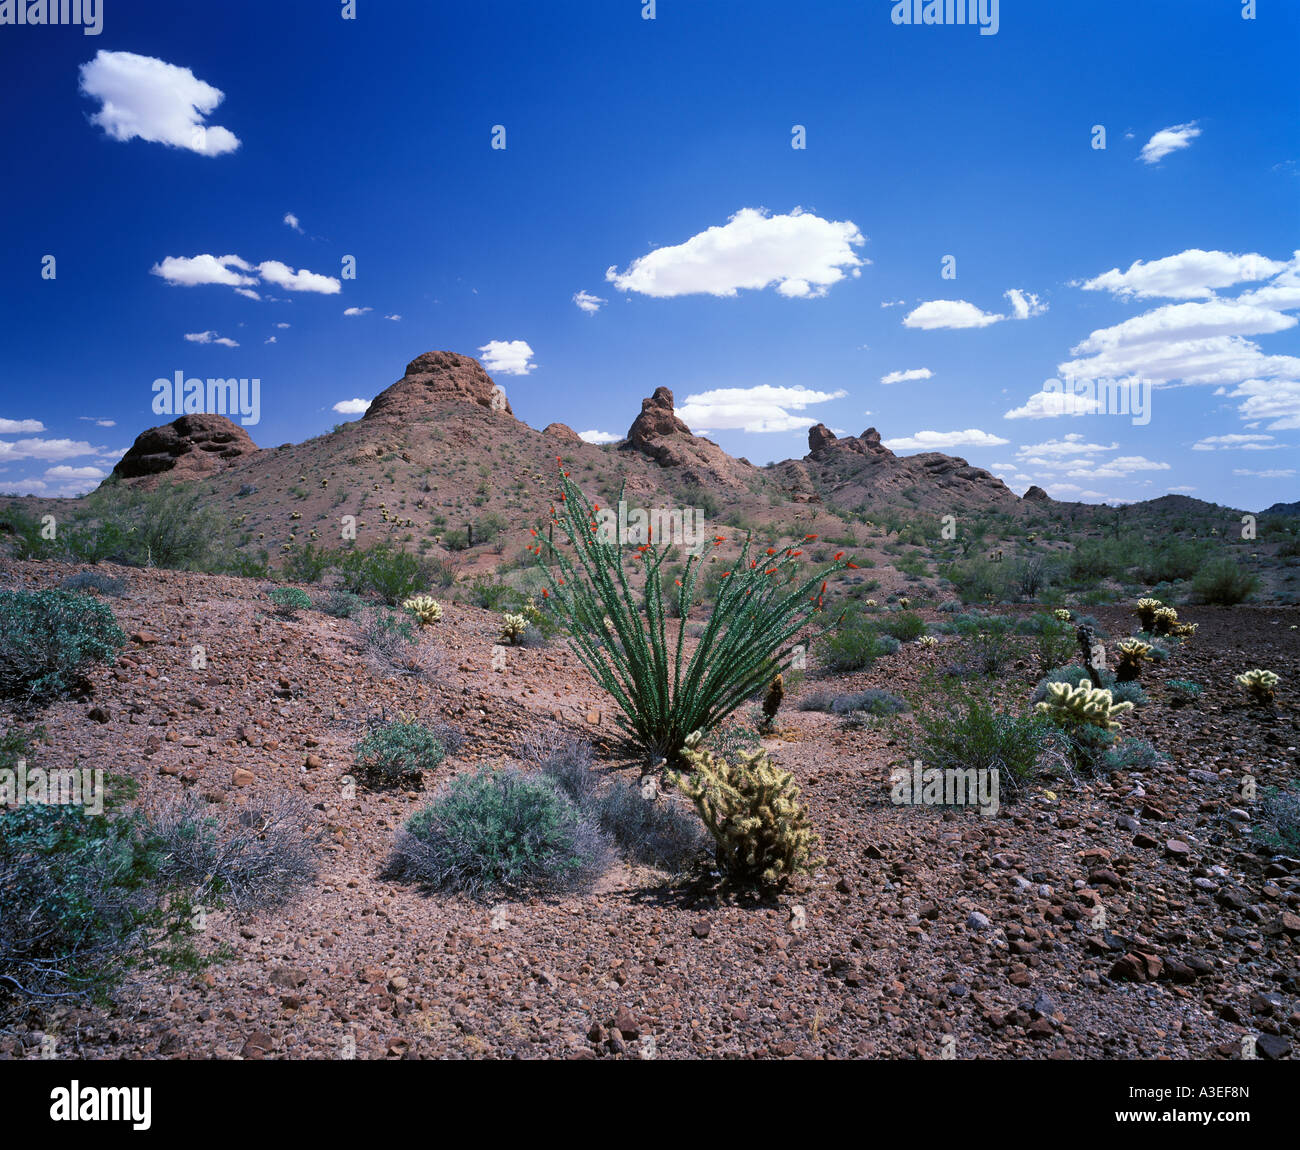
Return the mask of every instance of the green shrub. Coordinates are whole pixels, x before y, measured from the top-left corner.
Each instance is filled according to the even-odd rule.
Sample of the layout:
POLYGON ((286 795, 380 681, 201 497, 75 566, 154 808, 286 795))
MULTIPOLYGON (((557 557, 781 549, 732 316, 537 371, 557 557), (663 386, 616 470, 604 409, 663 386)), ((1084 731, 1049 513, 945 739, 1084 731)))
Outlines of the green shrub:
POLYGON ((1259 823, 1255 832, 1259 841, 1273 851, 1294 857, 1300 854, 1300 790, 1290 789, 1268 788, 1263 792, 1259 823))
POLYGON ((511 766, 499 771, 484 770, 454 778, 399 830, 388 873, 417 880, 434 888, 480 898, 502 890, 512 894, 561 892, 588 889, 612 861, 612 848, 596 826, 543 774, 526 774, 511 766))
POLYGON ((958 616, 953 622, 957 632, 963 639, 964 662, 969 670, 979 675, 995 675, 1000 673, 1016 654, 1017 648, 1014 623, 1009 617, 990 615, 974 619, 958 616))
POLYGON ((1151 770, 1167 761, 1167 757, 1160 752, 1148 741, 1135 738, 1126 738, 1100 755, 1099 766, 1100 772, 1107 774, 1117 771, 1140 771, 1151 770))
POLYGON ((213 557, 226 549, 227 521, 210 503, 207 491, 193 484, 161 486, 150 492, 118 482, 102 484, 86 501, 85 510, 73 530, 70 544, 84 562, 108 559, 139 566, 199 570, 205 569, 213 557))
POLYGON ((838 630, 824 639, 821 645, 821 660, 827 669, 841 673, 850 673, 867 669, 880 656, 886 653, 879 634, 875 627, 856 617, 851 617, 838 630))
POLYGON ((926 632, 926 625, 919 615, 909 611, 904 611, 896 614, 891 614, 883 617, 880 624, 881 628, 888 634, 901 642, 914 640, 926 632))
POLYGON ((1144 586, 1150 586, 1161 583, 1191 579, 1201 567, 1206 558, 1206 548, 1204 544, 1191 541, 1174 539, 1163 542, 1146 550, 1136 564, 1135 573, 1144 586))
POLYGON ((108 605, 86 596, 60 591, 32 591, 0 592, 0 694, 27 704, 40 704, 71 691, 89 664, 114 661, 126 639, 108 605))
POLYGON ((282 563, 281 575, 286 581, 304 583, 318 583, 334 561, 334 557, 329 553, 309 542, 304 546, 297 547, 286 555, 282 563))
POLYGON ((614 840, 628 857, 638 862, 673 872, 681 871, 708 846, 709 836, 696 814, 669 794, 650 799, 643 797, 638 786, 628 781, 616 780, 596 795, 594 814, 600 828, 614 840))
POLYGON ((127 584, 125 579, 112 577, 97 571, 83 571, 64 579, 58 589, 74 593, 91 592, 112 597, 122 597, 125 593, 127 584))
POLYGON ((471 584, 468 593, 468 600, 472 605, 492 611, 501 611, 507 606, 514 606, 519 596, 514 588, 505 583, 490 580, 480 576, 471 584))
POLYGON ((1116 682, 1109 688, 1115 701, 1132 703, 1136 709, 1146 705, 1150 700, 1138 682, 1134 681, 1116 682))
POLYGON ((268 597, 276 609, 277 614, 286 619, 291 619, 295 617, 297 611, 310 609, 312 605, 311 599, 306 592, 298 588, 290 587, 278 587, 273 589, 268 593, 268 597))
POLYGON ((1203 686, 1189 680, 1171 679, 1166 682, 1165 686, 1173 698, 1185 703, 1193 701, 1203 693, 1203 686))
POLYGON ((365 608, 365 601, 353 593, 337 589, 327 593, 316 600, 316 608, 322 612, 336 618, 351 618, 359 614, 365 608))
POLYGON ((998 770, 999 795, 1013 802, 1040 773, 1064 763, 1064 741, 1043 716, 995 710, 989 701, 975 695, 941 691, 935 707, 916 713, 917 731, 912 751, 925 767, 943 770, 998 770))
POLYGON ((444 747, 433 731, 410 718, 400 718, 376 726, 355 746, 354 751, 359 772, 372 781, 390 785, 419 780, 423 771, 435 769, 446 757, 444 747))
POLYGON ((360 637, 362 646, 368 658, 375 664, 395 669, 405 667, 414 655, 419 643, 416 633, 416 622, 409 614, 400 614, 384 608, 372 608, 363 612, 360 618, 360 637))
POLYGON ((369 549, 356 549, 344 552, 339 564, 347 590, 357 594, 376 594, 388 605, 395 605, 426 590, 429 583, 425 560, 403 551, 395 550, 388 544, 380 543, 369 549))
POLYGON ((1256 592, 1261 584, 1258 576, 1241 568, 1234 559, 1225 556, 1207 562, 1199 570, 1192 581, 1192 592, 1205 603, 1220 605, 1233 605, 1243 602, 1256 592))

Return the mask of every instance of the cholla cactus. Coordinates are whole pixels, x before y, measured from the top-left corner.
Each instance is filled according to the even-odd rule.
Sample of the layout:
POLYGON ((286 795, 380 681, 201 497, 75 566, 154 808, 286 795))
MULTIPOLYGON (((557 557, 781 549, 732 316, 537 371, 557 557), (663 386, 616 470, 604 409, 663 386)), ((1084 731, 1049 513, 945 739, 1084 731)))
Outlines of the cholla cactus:
POLYGON ((916 643, 921 647, 927 649, 935 648, 938 644, 938 640, 935 636, 926 634, 919 637, 916 643))
POLYGON ((1235 681, 1247 691, 1253 701, 1262 704, 1269 704, 1274 701, 1276 685, 1279 681, 1279 676, 1273 672, 1261 669, 1253 669, 1241 675, 1236 676, 1235 681))
POLYGON ((1172 633, 1175 637, 1186 638, 1193 637, 1198 628, 1198 624, 1192 623, 1180 623, 1173 627, 1172 633))
POLYGON ((692 769, 691 775, 669 772, 668 779, 692 800, 715 841, 717 864, 731 882, 776 885, 798 872, 810 872, 826 860, 816 855, 822 840, 808 825, 806 808, 798 802, 799 788, 793 785, 793 775, 774 766, 766 750, 740 753, 735 766, 711 753, 686 746, 681 753, 692 769))
POLYGON ((1155 616, 1156 612, 1163 607, 1162 601, 1152 598, 1142 598, 1137 601, 1135 611, 1139 618, 1143 630, 1153 633, 1155 616))
POLYGON ((901 609, 906 610, 910 608, 911 602, 908 597, 899 597, 898 604, 901 609))
POLYGON ((1071 621, 1071 614, 1068 609, 1058 608, 1053 613, 1055 619, 1060 622, 1067 623, 1071 621))
POLYGON ((1178 623, 1178 617, 1175 608, 1163 606, 1154 611, 1152 633, 1159 636, 1168 635, 1173 631, 1178 623))
POLYGON ((874 608, 878 606, 878 604, 876 600, 869 598, 865 600, 865 606, 870 608, 874 608))
POLYGON ((762 712, 764 717, 762 727, 769 731, 774 723, 777 712, 784 698, 785 693, 782 673, 778 673, 772 682, 762 705, 762 712))
POLYGON ((1120 728, 1115 716, 1133 710, 1133 703, 1115 703, 1109 690, 1093 687, 1088 678, 1081 678, 1076 688, 1062 682, 1046 684, 1047 699, 1036 705, 1036 710, 1044 714, 1057 725, 1068 731, 1090 726, 1103 731, 1113 731, 1120 728))
POLYGON ((1117 657, 1116 680, 1120 682, 1136 681, 1139 677, 1142 663, 1150 658, 1152 647, 1148 644, 1136 639, 1129 638, 1122 641, 1115 648, 1117 657))
POLYGON ((530 625, 528 621, 522 614, 505 613, 502 617, 500 633, 500 640, 516 646, 520 638, 530 625))
POLYGON ((421 627, 433 625, 440 621, 443 615, 443 607, 431 597, 426 595, 419 595, 404 601, 402 607, 416 616, 421 627))

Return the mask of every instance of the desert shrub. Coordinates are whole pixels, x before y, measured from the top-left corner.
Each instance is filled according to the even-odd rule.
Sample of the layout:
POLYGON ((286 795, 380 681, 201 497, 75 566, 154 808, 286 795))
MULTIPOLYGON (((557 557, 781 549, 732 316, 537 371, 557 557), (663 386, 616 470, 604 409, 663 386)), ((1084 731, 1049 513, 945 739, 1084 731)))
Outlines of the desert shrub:
POLYGON ((471 585, 468 592, 468 600, 472 605, 492 611, 499 611, 508 605, 514 605, 518 597, 516 590, 506 583, 489 580, 483 577, 477 577, 471 585))
POLYGON ((77 683, 84 668, 96 662, 112 662, 127 640, 108 605, 89 597, 62 591, 0 592, 0 693, 24 703, 39 704, 69 692, 77 683))
POLYGON ((850 616, 840 628, 822 641, 821 661, 831 672, 850 673, 870 667, 876 658, 886 653, 881 642, 881 636, 875 627, 856 616, 850 616))
POLYGON ((963 640, 963 662, 974 674, 995 675, 1001 672, 1016 654, 1017 646, 1013 621, 1007 617, 991 615, 973 620, 969 620, 960 616, 954 620, 956 630, 963 640))
POLYGON ((919 615, 909 611, 904 611, 883 617, 880 626, 885 632, 901 642, 905 642, 913 640, 926 632, 925 624, 919 615))
POLYGON ((901 648, 901 644, 900 640, 891 635, 885 634, 877 635, 877 640, 878 654, 882 656, 896 654, 901 648))
POLYGON ((962 605, 958 600, 946 600, 938 604, 936 610, 942 613, 961 613, 962 605))
POLYGON ((538 766, 550 778, 576 803, 583 807, 590 805, 599 788, 599 779, 594 769, 591 745, 585 741, 571 737, 555 736, 530 736, 521 741, 520 749, 524 758, 538 766))
POLYGON ((109 559, 133 565, 175 569, 205 569, 214 555, 222 552, 228 525, 219 511, 210 505, 206 491, 194 485, 166 485, 149 492, 119 483, 108 483, 90 496, 71 536, 86 562, 109 559))
POLYGON ((467 530, 461 529, 452 529, 442 533, 441 541, 444 547, 451 551, 465 551, 469 546, 467 530))
POLYGON ((418 647, 418 640, 415 633, 416 623, 410 615, 401 615, 385 608, 370 608, 361 614, 359 630, 362 646, 368 658, 376 665, 397 669, 405 667, 413 657, 418 647))
POLYGON ((307 593, 298 588, 288 587, 276 587, 268 593, 268 597, 276 609, 277 614, 286 619, 293 619, 296 615, 297 611, 310 609, 312 605, 311 600, 307 593))
POLYGON ((1256 592, 1261 584, 1258 576, 1241 568, 1231 557, 1224 556, 1207 561, 1195 575, 1192 581, 1192 592, 1205 603, 1220 605, 1233 605, 1243 602, 1256 592))
POLYGON ((339 589, 335 589, 318 598, 315 604, 318 610, 333 617, 346 619, 354 617, 359 614, 366 606, 365 601, 355 594, 339 589))
MULTIPOLYGON (((801 549, 789 547, 750 559, 751 543, 747 539, 730 570, 717 572, 721 588, 704 630, 688 660, 682 629, 669 641, 662 569, 676 549, 671 543, 651 546, 601 541, 595 509, 562 469, 555 507, 570 548, 537 544, 538 568, 548 580, 547 596, 566 625, 574 652, 600 686, 610 694, 622 712, 617 721, 651 756, 677 757, 689 733, 712 729, 795 661, 795 639, 823 606, 827 575, 849 566, 845 559, 810 577, 799 574, 801 549), (627 579, 629 565, 636 575, 637 589, 627 579)), ((700 573, 719 537, 688 557, 683 575, 667 593, 678 601, 678 618, 688 618, 700 573)))
POLYGON ((1051 582, 1054 574, 1054 569, 1045 557, 1038 555, 1031 555, 1017 563, 1013 569, 1011 584, 1019 597, 1028 600, 1035 600, 1051 582))
POLYGON ((627 856, 639 862, 674 872, 680 871, 705 848, 709 841, 708 833, 693 810, 685 807, 669 794, 650 799, 643 797, 638 786, 628 781, 615 780, 595 797, 594 812, 600 828, 617 843, 627 856))
POLYGON ((826 861, 817 855, 821 842, 809 824, 806 808, 799 801, 799 788, 793 784, 793 775, 776 767, 765 749, 741 755, 732 763, 689 745, 683 755, 692 773, 669 772, 668 779, 692 801, 714 841, 716 863, 729 882, 741 884, 779 885, 794 874, 813 871, 826 861))
POLYGON ((1013 802, 1039 774, 1064 763, 1064 742, 1043 716, 995 710, 990 701, 973 694, 942 693, 935 707, 917 713, 917 731, 912 751, 925 767, 943 770, 997 770, 999 795, 1013 802))
POLYGON ((422 564, 425 577, 430 587, 444 590, 451 587, 454 583, 457 575, 457 569, 452 563, 435 556, 427 556, 422 559, 422 564))
POLYGON ((390 785, 419 780, 423 771, 435 769, 445 757, 446 749, 432 730, 408 717, 403 716, 373 727, 367 735, 354 746, 354 753, 359 773, 373 782, 390 785))
POLYGON ((193 902, 204 907, 229 906, 241 911, 284 904, 315 878, 318 870, 317 837, 308 807, 287 795, 218 813, 191 794, 167 807, 152 823, 162 859, 158 873, 164 881, 193 889, 193 902))
POLYGON ((1183 702, 1191 702, 1200 696, 1203 692, 1203 686, 1189 680, 1171 679, 1164 684, 1172 697, 1183 702))
POLYGON ((1263 792, 1259 820, 1255 833, 1259 841, 1270 850, 1294 857, 1300 854, 1300 790, 1293 789, 1268 788, 1263 792))
POLYGON ((91 592, 112 597, 120 597, 125 594, 127 583, 125 579, 113 577, 97 571, 84 571, 68 577, 61 582, 60 589, 68 592, 77 593, 91 592))
POLYGON ((308 542, 305 546, 297 547, 287 553, 282 562, 281 577, 290 582, 311 583, 318 583, 334 561, 334 557, 329 553, 316 547, 314 543, 308 542))
POLYGON ((221 553, 213 560, 206 565, 205 570, 214 573, 254 579, 265 579, 271 577, 268 552, 264 549, 260 549, 250 554, 240 550, 232 549, 221 553))
POLYGON ((395 605, 424 591, 428 585, 427 561, 403 551, 395 550, 388 544, 382 543, 368 549, 355 549, 345 552, 339 563, 346 589, 356 594, 374 594, 390 605, 395 605))
POLYGON ((1141 771, 1154 769, 1166 760, 1166 756, 1160 752, 1148 741, 1135 738, 1126 738, 1100 755, 1099 766, 1100 772, 1107 774, 1117 771, 1141 771))
POLYGON ((1044 673, 1066 660, 1076 648, 1075 627, 1068 619, 1062 620, 1050 614, 1038 613, 1019 621, 1016 627, 1017 632, 1030 636, 1030 648, 1040 672, 1044 673))
POLYGON ((1130 702, 1136 709, 1148 704, 1150 700, 1138 682, 1134 681, 1115 682, 1109 689, 1116 702, 1130 702))
POLYGON ((421 881, 436 889, 459 892, 478 899, 496 891, 544 893, 588 889, 612 861, 612 847, 596 826, 545 774, 528 774, 512 767, 497 771, 483 770, 454 778, 399 830, 389 872, 421 881))
POLYGON ((951 582, 963 603, 1000 602, 1009 597, 1009 576, 1007 565, 980 558, 951 563, 941 568, 940 573, 951 582))
POLYGON ((1205 544, 1187 540, 1170 539, 1151 547, 1142 552, 1135 567, 1135 575, 1145 586, 1191 579, 1201 567, 1206 557, 1205 544))
POLYGON ((1110 539, 1083 539, 1063 558, 1062 579, 1070 587, 1089 588, 1107 578, 1122 576, 1130 561, 1131 545, 1123 541, 1110 539))

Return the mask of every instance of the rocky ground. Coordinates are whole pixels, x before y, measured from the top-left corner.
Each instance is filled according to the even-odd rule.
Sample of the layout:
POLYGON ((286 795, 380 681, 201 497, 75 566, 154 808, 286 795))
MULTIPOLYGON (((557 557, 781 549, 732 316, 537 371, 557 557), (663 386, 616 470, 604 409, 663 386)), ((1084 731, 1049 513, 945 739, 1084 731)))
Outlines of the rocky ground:
MULTIPOLYGON (((97 766, 135 776, 150 807, 194 790, 211 804, 242 804, 268 793, 296 792, 313 805, 324 836, 321 875, 296 903, 265 914, 210 914, 202 945, 226 944, 235 956, 197 974, 135 977, 112 1009, 59 1010, 35 1028, 0 1033, 0 1057, 37 1057, 43 1031, 57 1036, 61 1058, 609 1058, 1240 1058, 1246 1035, 1260 1058, 1291 1058, 1300 1028, 1300 862, 1257 852, 1249 825, 1259 806, 1238 793, 1245 771, 1261 789, 1300 777, 1300 733, 1290 696, 1300 675, 1299 608, 1183 608, 1199 633, 1143 679, 1152 701, 1125 725, 1170 755, 1169 765, 1146 773, 1046 784, 995 817, 890 803, 889 768, 906 760, 910 718, 844 731, 836 717, 787 705, 769 746, 798 779, 825 844, 826 866, 779 895, 752 902, 719 898, 706 878, 679 884, 648 868, 618 869, 590 896, 483 904, 431 895, 380 876, 396 829, 446 776, 512 755, 521 735, 552 726, 594 739, 602 770, 636 772, 618 753, 608 704, 564 646, 512 650, 504 672, 491 671, 496 616, 454 603, 424 644, 440 654, 434 678, 384 677, 366 664, 350 623, 311 611, 290 622, 274 617, 253 580, 124 569, 128 592, 111 603, 131 641, 114 667, 93 672, 94 696, 53 705, 40 717, 52 737, 43 764, 97 766), (352 743, 381 708, 449 720, 465 729, 465 746, 425 779, 424 793, 349 788, 352 743), (1258 665, 1282 675, 1276 714, 1247 706, 1231 683, 1234 674, 1258 665), (1172 677, 1204 684, 1201 699, 1176 708, 1161 685, 1172 677)), ((823 680, 814 668, 803 688, 915 690, 951 640, 930 653, 910 643, 863 674, 823 680)), ((9 586, 50 586, 77 568, 21 562, 8 567, 9 586)), ((1093 609, 1115 639, 1130 632, 1133 621, 1121 607, 1093 609)), ((1026 699, 1037 674, 1021 664, 1004 686, 1009 698, 1026 699)))

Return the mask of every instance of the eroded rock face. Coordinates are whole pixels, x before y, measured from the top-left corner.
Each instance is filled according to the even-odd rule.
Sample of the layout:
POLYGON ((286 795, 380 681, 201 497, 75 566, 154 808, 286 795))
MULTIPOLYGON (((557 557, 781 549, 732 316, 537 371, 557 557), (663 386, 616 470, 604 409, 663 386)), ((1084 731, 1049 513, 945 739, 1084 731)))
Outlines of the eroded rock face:
POLYGON ((169 473, 175 479, 199 478, 222 471, 259 450, 245 429, 224 416, 213 414, 188 414, 180 417, 168 424, 149 429, 139 435, 132 446, 114 468, 113 474, 125 480, 169 473))
POLYGON ((837 436, 822 423, 818 423, 809 429, 808 436, 809 450, 810 454, 816 454, 837 441, 837 436))
POLYGON ((577 433, 563 423, 554 422, 547 425, 543 430, 543 434, 565 443, 580 443, 584 442, 577 433))
POLYGON ((710 440, 695 436, 681 419, 675 415, 673 393, 667 387, 658 387, 651 397, 643 400, 642 411, 630 427, 624 448, 641 452, 666 468, 681 468, 685 481, 703 484, 718 483, 728 487, 744 486, 741 475, 754 469, 748 462, 734 459, 710 440))
POLYGON ((1040 502, 1051 502, 1050 497, 1045 490, 1036 485, 1031 485, 1021 498, 1027 501, 1040 502))
POLYGON ((450 402, 468 403, 514 416, 503 389, 496 385, 477 359, 448 351, 430 351, 418 357, 407 365, 404 376, 374 399, 363 419, 392 418, 402 420, 420 417, 433 405, 450 402))

